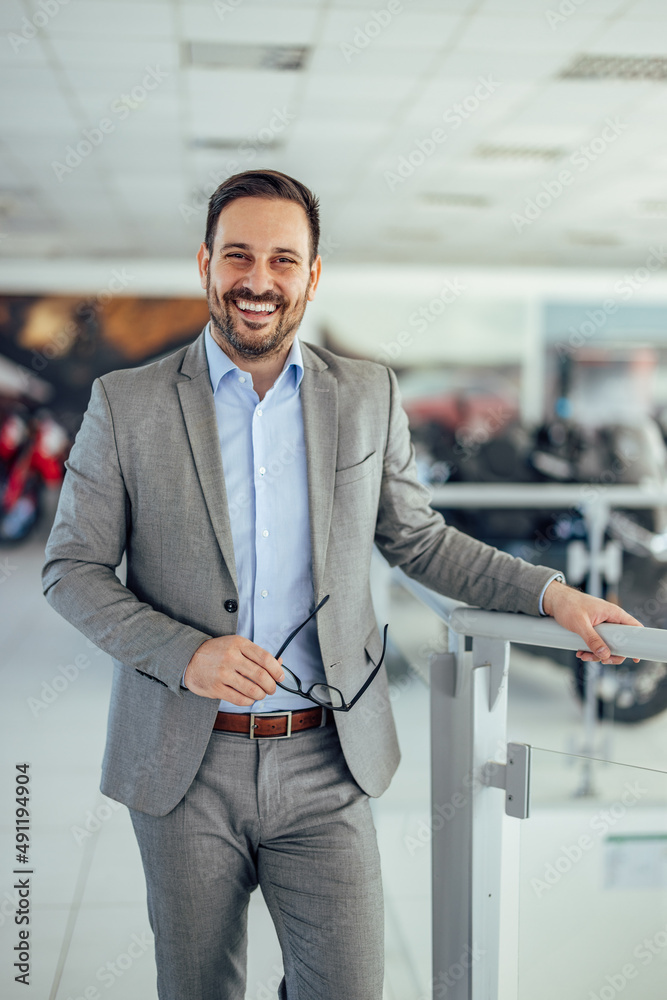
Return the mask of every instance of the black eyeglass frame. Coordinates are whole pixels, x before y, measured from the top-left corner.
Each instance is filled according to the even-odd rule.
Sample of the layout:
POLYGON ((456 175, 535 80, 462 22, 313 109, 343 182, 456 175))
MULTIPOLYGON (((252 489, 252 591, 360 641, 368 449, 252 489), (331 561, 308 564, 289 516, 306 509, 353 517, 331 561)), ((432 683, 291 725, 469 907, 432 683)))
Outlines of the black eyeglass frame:
MULTIPOLYGON (((384 625, 383 647, 380 660, 362 686, 349 703, 346 702, 341 691, 327 682, 318 682, 310 687, 308 691, 304 691, 301 685, 301 681, 290 668, 285 667, 297 683, 299 690, 295 691, 288 687, 282 682, 275 681, 281 689, 300 696, 313 702, 319 706, 332 711, 349 712, 365 692, 378 673, 383 663, 386 650, 388 625, 384 625), (342 702, 341 706, 334 706, 319 699, 311 693, 317 686, 325 686, 338 694, 342 702)), ((329 599, 330 595, 326 595, 306 620, 290 633, 275 655, 275 659, 279 658, 287 647, 301 630, 311 621, 329 599)))

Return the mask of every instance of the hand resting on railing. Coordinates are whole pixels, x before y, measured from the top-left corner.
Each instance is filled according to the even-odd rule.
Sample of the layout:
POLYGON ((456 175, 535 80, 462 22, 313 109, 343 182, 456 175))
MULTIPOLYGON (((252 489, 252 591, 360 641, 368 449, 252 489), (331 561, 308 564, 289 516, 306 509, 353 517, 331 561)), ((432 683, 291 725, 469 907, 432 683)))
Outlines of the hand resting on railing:
POLYGON ((615 624, 641 626, 640 622, 621 608, 602 599, 594 597, 555 580, 550 583, 545 592, 543 602, 544 611, 555 619, 562 627, 581 636, 588 649, 577 651, 576 655, 582 660, 618 664, 622 663, 625 657, 619 656, 612 656, 608 647, 593 627, 606 622, 615 624))

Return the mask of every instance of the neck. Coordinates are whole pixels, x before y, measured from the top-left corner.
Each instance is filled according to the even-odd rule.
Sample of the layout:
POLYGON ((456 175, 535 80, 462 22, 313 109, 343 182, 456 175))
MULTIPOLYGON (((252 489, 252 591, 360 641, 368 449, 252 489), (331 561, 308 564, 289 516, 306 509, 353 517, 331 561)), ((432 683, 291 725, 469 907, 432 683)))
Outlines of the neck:
POLYGON ((263 399, 282 371, 293 342, 294 336, 287 342, 280 344, 276 350, 269 355, 256 357, 248 357, 238 352, 226 341, 222 339, 211 323, 211 333, 214 340, 234 364, 251 375, 254 388, 261 400, 263 399))

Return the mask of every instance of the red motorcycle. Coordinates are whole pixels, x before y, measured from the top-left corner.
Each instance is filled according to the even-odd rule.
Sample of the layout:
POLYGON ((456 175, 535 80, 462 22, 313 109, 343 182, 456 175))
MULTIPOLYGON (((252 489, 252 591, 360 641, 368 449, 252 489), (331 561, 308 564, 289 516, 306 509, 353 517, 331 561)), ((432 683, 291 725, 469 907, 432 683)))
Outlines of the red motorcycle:
POLYGON ((0 404, 0 543, 14 543, 27 538, 39 519, 45 487, 57 487, 62 481, 64 474, 64 463, 70 448, 70 441, 67 433, 46 410, 31 411, 29 407, 14 400, 0 404))

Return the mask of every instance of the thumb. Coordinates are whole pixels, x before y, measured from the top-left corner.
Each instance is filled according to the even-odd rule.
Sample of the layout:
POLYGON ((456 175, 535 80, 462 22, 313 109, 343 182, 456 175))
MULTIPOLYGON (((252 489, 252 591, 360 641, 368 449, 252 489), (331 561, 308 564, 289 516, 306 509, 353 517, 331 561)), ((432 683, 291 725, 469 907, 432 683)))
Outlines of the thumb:
POLYGON ((589 650, 601 659, 607 659, 611 656, 611 652, 604 641, 588 622, 584 622, 581 627, 576 629, 577 632, 584 641, 589 650))

